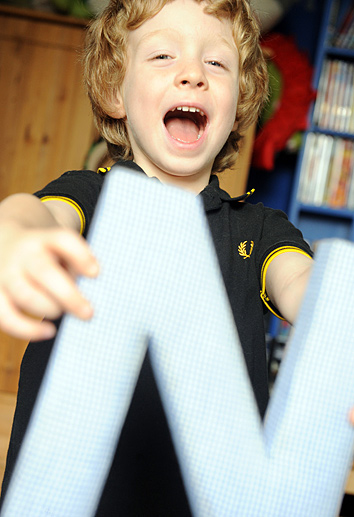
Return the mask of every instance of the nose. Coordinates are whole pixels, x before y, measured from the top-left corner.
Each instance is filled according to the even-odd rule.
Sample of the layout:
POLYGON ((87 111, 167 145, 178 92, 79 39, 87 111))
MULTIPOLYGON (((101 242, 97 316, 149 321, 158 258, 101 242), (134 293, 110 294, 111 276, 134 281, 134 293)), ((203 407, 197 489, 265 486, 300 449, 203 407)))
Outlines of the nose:
POLYGON ((176 86, 185 88, 187 87, 204 89, 208 89, 208 82, 203 65, 204 64, 195 59, 190 59, 184 61, 181 65, 180 69, 176 76, 175 80, 176 86))

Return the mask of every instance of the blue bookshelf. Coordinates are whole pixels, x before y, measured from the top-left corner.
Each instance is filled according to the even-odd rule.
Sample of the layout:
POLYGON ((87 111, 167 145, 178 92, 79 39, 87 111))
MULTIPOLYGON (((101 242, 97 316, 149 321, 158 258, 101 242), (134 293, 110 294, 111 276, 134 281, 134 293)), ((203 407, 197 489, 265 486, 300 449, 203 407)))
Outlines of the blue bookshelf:
MULTIPOLYGON (((312 244, 319 240, 332 237, 343 238, 354 242, 354 209, 349 209, 344 206, 340 208, 328 206, 328 203, 304 203, 299 196, 301 173, 304 160, 305 149, 307 136, 311 133, 317 135, 325 135, 339 139, 347 140, 354 143, 354 129, 350 132, 341 132, 317 125, 314 119, 315 102, 310 110, 308 118, 308 126, 303 139, 303 144, 298 156, 295 173, 294 184, 290 197, 289 210, 289 218, 303 233, 305 238, 312 244)), ((323 66, 326 60, 337 60, 346 62, 354 65, 354 50, 347 48, 339 48, 333 45, 333 36, 342 23, 345 15, 353 4, 353 0, 326 0, 318 39, 318 43, 314 66, 313 83, 314 90, 318 89, 323 66)), ((275 379, 289 335, 289 327, 271 315, 268 327, 268 352, 270 388, 275 379)), ((354 465, 348 480, 340 513, 342 517, 353 515, 354 483, 354 465)), ((354 186, 354 170, 352 170, 352 180, 354 186)), ((354 96, 352 108, 354 111, 354 96)))
MULTIPOLYGON (((351 127, 350 132, 342 132, 318 125, 314 119, 314 103, 309 113, 308 126, 298 158, 296 167, 293 191, 291 195, 289 214, 290 220, 303 232, 304 236, 311 244, 320 239, 336 237, 354 241, 354 210, 344 206, 340 208, 328 206, 326 202, 319 203, 303 202, 300 195, 300 188, 301 174, 305 174, 303 170, 306 140, 309 133, 317 135, 328 135, 337 139, 342 139, 354 142, 354 131, 351 127)), ((354 66, 354 49, 344 48, 339 48, 333 44, 335 33, 341 25, 346 15, 353 4, 353 0, 326 0, 319 36, 314 68, 313 87, 318 92, 324 63, 333 60, 347 63, 354 66)), ((352 181, 354 182, 354 172, 352 181)))
MULTIPOLYGON (((307 134, 326 135, 336 138, 346 139, 354 142, 354 132, 339 132, 332 129, 320 127, 315 123, 314 116, 315 101, 310 109, 308 117, 308 125, 298 157, 295 170, 294 182, 290 197, 288 212, 290 220, 301 230, 305 238, 312 245, 319 240, 334 237, 354 241, 354 210, 345 207, 339 208, 316 203, 306 203, 299 199, 300 178, 304 159, 307 134)), ((345 61, 354 64, 354 50, 333 47, 333 39, 336 29, 340 26, 345 15, 353 4, 353 0, 326 0, 323 10, 321 23, 318 38, 317 49, 314 61, 313 88, 318 91, 320 79, 325 60, 332 59, 345 61)), ((275 317, 271 316, 268 326, 268 341, 270 345, 270 355, 272 356, 274 347, 283 348, 283 340, 279 343, 279 334, 283 324, 275 317)))

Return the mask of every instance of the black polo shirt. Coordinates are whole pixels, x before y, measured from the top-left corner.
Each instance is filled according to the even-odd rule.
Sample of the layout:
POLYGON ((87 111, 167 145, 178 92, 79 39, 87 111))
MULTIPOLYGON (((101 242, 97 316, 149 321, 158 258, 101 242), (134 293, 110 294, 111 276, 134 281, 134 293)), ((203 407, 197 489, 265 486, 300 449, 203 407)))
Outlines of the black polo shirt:
MULTIPOLYGON (((270 303, 266 296, 264 280, 267 268, 274 255, 288 251, 296 251, 311 255, 311 251, 299 232, 288 220, 283 212, 267 208, 260 204, 253 205, 245 201, 248 195, 232 198, 220 188, 217 176, 213 175, 208 186, 201 193, 206 213, 243 350, 248 370, 261 416, 263 417, 268 401, 268 390, 264 323, 264 312, 270 303)), ((190 514, 177 461, 166 420, 147 353, 112 466, 97 514, 103 517, 119 514, 125 516, 183 517, 190 514)), ((14 422, 4 483, 5 489, 27 425, 52 345, 51 342, 29 344, 22 363, 17 407, 14 422)), ((87 233, 104 179, 109 172, 101 168, 97 173, 92 171, 69 171, 35 194, 43 200, 60 199, 74 206, 81 218, 83 235, 87 233)), ((143 172, 137 165, 131 162, 124 163, 138 172, 143 172)))

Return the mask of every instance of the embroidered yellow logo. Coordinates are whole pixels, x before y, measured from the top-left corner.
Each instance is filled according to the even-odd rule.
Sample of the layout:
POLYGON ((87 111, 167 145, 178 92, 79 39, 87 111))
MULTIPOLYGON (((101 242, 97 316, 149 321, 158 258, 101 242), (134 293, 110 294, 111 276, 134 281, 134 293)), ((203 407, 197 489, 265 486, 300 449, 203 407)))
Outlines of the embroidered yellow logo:
POLYGON ((239 255, 245 259, 250 257, 252 253, 254 245, 254 241, 250 241, 250 249, 248 255, 247 252, 247 242, 249 241, 244 241, 239 244, 238 249, 239 255))

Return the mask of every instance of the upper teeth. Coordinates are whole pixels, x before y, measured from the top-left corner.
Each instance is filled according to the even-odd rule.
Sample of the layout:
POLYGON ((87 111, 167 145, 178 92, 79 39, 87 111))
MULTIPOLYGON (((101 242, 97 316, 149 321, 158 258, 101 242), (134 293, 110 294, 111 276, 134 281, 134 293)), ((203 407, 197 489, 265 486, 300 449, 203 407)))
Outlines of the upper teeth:
POLYGON ((181 106, 174 108, 170 111, 180 110, 178 111, 189 112, 195 112, 200 113, 201 116, 205 116, 205 113, 201 110, 195 107, 184 106, 181 106))

